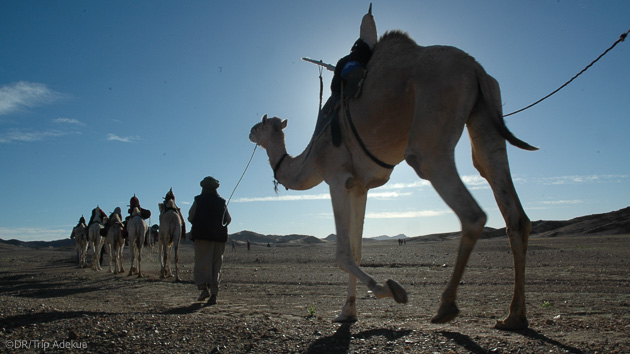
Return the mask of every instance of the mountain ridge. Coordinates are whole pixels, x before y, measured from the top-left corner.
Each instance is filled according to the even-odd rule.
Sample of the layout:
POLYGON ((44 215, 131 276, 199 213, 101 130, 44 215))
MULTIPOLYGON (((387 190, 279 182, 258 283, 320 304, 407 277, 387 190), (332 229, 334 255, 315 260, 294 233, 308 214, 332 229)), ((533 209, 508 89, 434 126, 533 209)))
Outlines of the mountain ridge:
MULTIPOLYGON (((531 236, 538 237, 553 237, 571 235, 609 235, 630 234, 630 206, 625 208, 605 213, 585 215, 567 220, 542 220, 532 221, 532 229, 531 236)), ((286 235, 266 235, 247 230, 243 230, 229 235, 228 242, 234 242, 241 245, 248 241, 253 244, 275 246, 299 246, 331 243, 336 241, 336 235, 332 234, 322 239, 309 235, 294 234, 286 235)), ((392 236, 385 235, 369 238, 364 238, 364 241, 369 242, 405 239, 409 241, 438 241, 451 239, 459 237, 460 231, 441 233, 409 237, 403 234, 392 236)), ((23 241, 14 239, 6 240, 0 238, 0 243, 24 247, 37 248, 74 246, 74 240, 69 238, 50 241, 23 241)), ((498 228, 485 227, 480 238, 506 237, 505 228, 498 228)), ((187 237, 185 243, 192 242, 187 237)))

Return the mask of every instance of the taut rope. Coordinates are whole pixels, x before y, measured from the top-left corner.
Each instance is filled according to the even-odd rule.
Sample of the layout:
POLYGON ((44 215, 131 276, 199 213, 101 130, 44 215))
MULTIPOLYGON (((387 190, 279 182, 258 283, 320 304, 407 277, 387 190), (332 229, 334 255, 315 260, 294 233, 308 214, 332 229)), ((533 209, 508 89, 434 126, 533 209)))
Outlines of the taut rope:
POLYGON ((621 34, 619 38, 613 44, 613 45, 606 50, 577 74, 557 89, 544 97, 533 103, 523 108, 505 115, 503 116, 504 118, 521 112, 530 108, 545 100, 559 91, 565 87, 587 70, 600 59, 611 50, 619 43, 624 41, 627 36, 630 32, 630 28, 627 32, 621 34))
POLYGON ((230 196, 226 204, 222 218, 222 226, 226 226, 225 220, 225 216, 227 212, 227 207, 229 204, 235 192, 243 178, 250 165, 255 153, 258 146, 256 143, 250 158, 242 174, 239 179, 230 196))

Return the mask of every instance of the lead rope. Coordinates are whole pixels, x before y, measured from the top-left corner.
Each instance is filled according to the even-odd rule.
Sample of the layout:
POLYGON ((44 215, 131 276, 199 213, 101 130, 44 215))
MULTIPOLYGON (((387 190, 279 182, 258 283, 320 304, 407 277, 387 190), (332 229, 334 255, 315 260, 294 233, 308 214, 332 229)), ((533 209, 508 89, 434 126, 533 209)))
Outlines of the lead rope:
POLYGON ((545 100, 559 91, 565 87, 587 70, 600 59, 611 50, 619 43, 624 41, 627 36, 630 32, 630 28, 627 32, 621 34, 618 40, 610 47, 602 53, 602 54, 589 64, 581 71, 564 84, 554 91, 550 93, 544 97, 533 103, 523 108, 505 115, 504 114, 503 118, 519 113, 532 107, 545 100))
POLYGON ((222 218, 222 225, 223 227, 227 226, 227 223, 225 223, 225 216, 227 212, 227 208, 235 192, 243 178, 250 165, 255 153, 258 146, 256 143, 250 158, 242 174, 239 179, 230 196, 225 206, 224 211, 222 218))

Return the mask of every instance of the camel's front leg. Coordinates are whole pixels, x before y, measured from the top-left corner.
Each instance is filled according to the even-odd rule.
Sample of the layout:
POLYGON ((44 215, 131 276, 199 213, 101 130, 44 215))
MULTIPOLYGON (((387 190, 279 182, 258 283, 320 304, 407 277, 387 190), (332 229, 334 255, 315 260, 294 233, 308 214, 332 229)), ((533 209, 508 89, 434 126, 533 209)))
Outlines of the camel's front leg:
POLYGON ((364 283, 374 294, 377 298, 392 297, 398 302, 404 303, 408 301, 406 292, 396 281, 390 280, 384 285, 377 284, 376 280, 359 268, 361 257, 361 248, 363 227, 367 197, 367 189, 353 182, 351 178, 342 183, 331 184, 330 188, 337 233, 337 243, 336 260, 338 265, 350 274, 347 302, 341 313, 335 320, 340 321, 356 321, 356 278, 364 283))

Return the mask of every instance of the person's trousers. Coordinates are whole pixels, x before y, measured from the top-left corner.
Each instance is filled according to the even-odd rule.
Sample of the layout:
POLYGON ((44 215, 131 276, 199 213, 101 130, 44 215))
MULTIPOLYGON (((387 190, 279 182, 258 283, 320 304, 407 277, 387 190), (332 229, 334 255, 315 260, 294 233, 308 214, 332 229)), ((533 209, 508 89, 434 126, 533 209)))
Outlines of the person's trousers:
POLYGON ((225 242, 221 242, 201 240, 195 240, 194 279, 195 283, 200 291, 206 288, 209 288, 211 294, 217 295, 218 293, 221 269, 225 247, 225 242))

